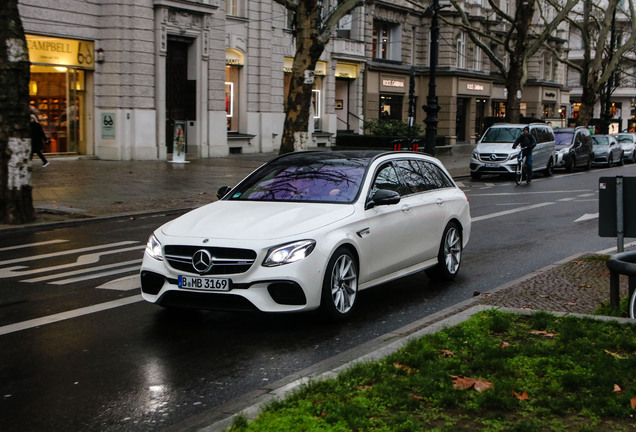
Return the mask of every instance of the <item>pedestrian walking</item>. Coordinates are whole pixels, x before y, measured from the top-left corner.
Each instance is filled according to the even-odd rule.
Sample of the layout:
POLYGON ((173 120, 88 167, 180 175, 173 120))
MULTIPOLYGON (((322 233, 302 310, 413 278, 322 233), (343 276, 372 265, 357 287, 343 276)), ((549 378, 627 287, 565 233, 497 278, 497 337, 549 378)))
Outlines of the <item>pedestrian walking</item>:
POLYGON ((34 153, 36 153, 42 161, 43 165, 41 166, 45 167, 49 165, 49 163, 45 157, 42 152, 43 146, 44 143, 48 143, 48 139, 46 136, 44 131, 35 114, 31 114, 30 118, 31 140, 31 144, 32 148, 30 157, 32 158, 34 153))

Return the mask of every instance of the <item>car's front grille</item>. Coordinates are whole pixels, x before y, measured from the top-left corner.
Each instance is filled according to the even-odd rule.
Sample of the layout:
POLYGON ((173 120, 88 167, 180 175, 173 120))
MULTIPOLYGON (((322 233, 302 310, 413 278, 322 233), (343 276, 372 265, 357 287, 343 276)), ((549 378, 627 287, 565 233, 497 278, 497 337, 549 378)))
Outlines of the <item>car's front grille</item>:
POLYGON ((509 155, 504 153, 505 154, 489 153, 480 153, 479 155, 479 159, 484 162, 502 162, 508 160, 509 155))
POLYGON ((257 253, 253 250, 232 248, 189 246, 181 246, 169 245, 164 247, 164 255, 169 265, 174 269, 190 273, 195 273, 203 275, 212 275, 237 274, 246 272, 254 262, 257 253), (211 257, 211 267, 206 271, 200 272, 193 266, 193 257, 195 253, 202 250, 207 251, 211 257))

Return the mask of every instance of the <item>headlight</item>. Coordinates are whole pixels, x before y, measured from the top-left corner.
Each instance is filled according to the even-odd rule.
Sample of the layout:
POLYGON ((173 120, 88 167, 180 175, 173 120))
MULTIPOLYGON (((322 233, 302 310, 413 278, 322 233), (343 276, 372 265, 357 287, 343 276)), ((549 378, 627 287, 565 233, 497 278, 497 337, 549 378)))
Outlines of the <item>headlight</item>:
POLYGON ((304 240, 274 247, 270 249, 262 265, 266 267, 273 267, 292 263, 303 259, 309 255, 314 250, 316 242, 312 240, 304 240))
POLYGON ((145 252, 154 259, 162 261, 163 260, 162 249, 162 245, 157 239, 154 234, 149 237, 146 247, 145 252))
POLYGON ((472 158, 476 160, 479 160, 479 156, 477 152, 475 150, 472 154, 472 158))

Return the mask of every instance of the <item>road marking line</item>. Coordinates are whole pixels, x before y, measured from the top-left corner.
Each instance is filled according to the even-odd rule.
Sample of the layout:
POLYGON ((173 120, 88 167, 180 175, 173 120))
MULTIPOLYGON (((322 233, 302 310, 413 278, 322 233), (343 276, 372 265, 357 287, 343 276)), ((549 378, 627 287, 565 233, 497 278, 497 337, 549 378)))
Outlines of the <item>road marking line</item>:
POLYGON ((13 259, 11 260, 0 261, 0 265, 6 265, 24 262, 25 261, 30 261, 54 257, 76 253, 91 251, 113 247, 135 244, 140 243, 137 241, 123 241, 119 242, 101 245, 83 248, 68 250, 52 253, 31 256, 13 259))
POLYGON ((26 266, 19 266, 3 268, 0 268, 0 278, 17 277, 23 277, 29 275, 46 272, 50 272, 58 270, 92 264, 99 262, 102 256, 107 255, 136 250, 141 250, 145 248, 145 246, 138 245, 121 249, 117 249, 89 254, 81 255, 77 258, 75 262, 50 267, 40 268, 29 270, 22 270, 26 266))
POLYGON ((98 289, 105 289, 121 291, 127 291, 141 288, 141 283, 139 274, 129 276, 120 278, 120 279, 113 280, 96 287, 98 289))
POLYGON ((131 304, 142 301, 141 295, 136 295, 116 300, 69 311, 68 311, 26 321, 0 327, 0 335, 8 334, 28 329, 58 322, 65 320, 95 313, 131 304))
POLYGON ((546 203, 541 203, 533 205, 518 208, 500 212, 490 214, 472 218, 472 223, 476 222, 497 217, 503 216, 537 208, 545 207, 546 206, 556 204, 553 202, 544 202, 546 203))
POLYGON ((599 217, 599 213, 595 213, 591 214, 585 214, 574 221, 575 223, 593 219, 597 219, 599 217))
POLYGON ((45 281, 57 279, 76 275, 81 274, 93 272, 106 269, 112 269, 116 267, 123 266, 140 263, 143 259, 136 259, 112 264, 88 268, 72 271, 50 275, 33 278, 19 281, 21 282, 32 283, 45 281))
POLYGON ((140 268, 139 264, 134 266, 128 267, 101 272, 78 277, 50 282, 50 284, 55 285, 62 285, 84 281, 98 278, 106 276, 115 275, 132 271, 136 271, 139 272, 140 268))
POLYGON ((535 192, 529 191, 525 191, 521 193, 519 192, 513 192, 491 193, 482 193, 470 194, 470 197, 495 196, 512 196, 529 195, 550 194, 550 195, 562 193, 566 193, 571 194, 569 193, 589 192, 589 190, 557 190, 555 191, 539 191, 535 192))
POLYGON ((59 243, 68 242, 68 240, 58 239, 57 240, 53 240, 33 243, 27 244, 18 245, 9 247, 0 248, 0 252, 2 251, 6 251, 18 249, 23 248, 33 247, 59 243))

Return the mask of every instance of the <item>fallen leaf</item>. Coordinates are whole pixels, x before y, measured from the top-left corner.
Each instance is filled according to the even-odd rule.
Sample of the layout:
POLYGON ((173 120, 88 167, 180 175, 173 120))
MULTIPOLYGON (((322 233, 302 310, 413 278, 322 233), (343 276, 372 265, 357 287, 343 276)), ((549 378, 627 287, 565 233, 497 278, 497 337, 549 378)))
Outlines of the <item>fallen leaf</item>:
POLYGON ((614 384, 614 389, 613 391, 618 394, 624 394, 624 393, 620 386, 616 384, 614 384))
POLYGON ((394 365, 396 368, 404 371, 408 373, 407 374, 411 375, 417 373, 417 371, 413 369, 412 370, 409 366, 401 364, 396 362, 394 365))
POLYGON ((489 293, 485 293, 481 295, 483 296, 481 297, 490 297, 493 295, 489 293))
POLYGON ((572 262, 575 264, 581 264, 584 262, 581 260, 577 260, 572 262))
POLYGON ((635 397, 630 400, 632 410, 636 408, 636 397, 635 397))
POLYGON ((493 383, 480 379, 458 376, 451 376, 453 379, 455 389, 466 390, 472 388, 479 392, 481 392, 493 387, 494 385, 493 383))
POLYGON ((523 310, 533 310, 533 307, 528 306, 524 306, 520 308, 523 310))
POLYGON ((605 353, 618 359, 625 359, 626 357, 616 353, 606 350, 604 350, 605 353))
POLYGON ((410 398, 415 400, 419 400, 420 401, 424 399, 423 397, 416 395, 410 395, 410 398))
POLYGON ((373 386, 367 385, 362 385, 355 387, 359 390, 364 391, 369 390, 373 388, 373 386))
POLYGON ((513 390, 512 392, 515 397, 519 400, 528 400, 528 396, 526 391, 524 390, 522 394, 520 395, 513 390))
POLYGON ((454 357, 455 355, 455 353, 453 351, 445 349, 441 350, 442 357, 454 357))
POLYGON ((567 302, 562 305, 564 306, 575 306, 579 304, 576 302, 567 302))
POLYGON ((555 335, 557 334, 547 332, 546 330, 531 330, 530 333, 536 335, 544 336, 550 338, 557 336, 555 335))
POLYGON ((580 287, 578 288, 591 288, 591 285, 587 284, 582 284, 578 286, 580 287))
POLYGON ((504 341, 504 342, 501 343, 500 348, 506 348, 511 345, 509 343, 504 341))

